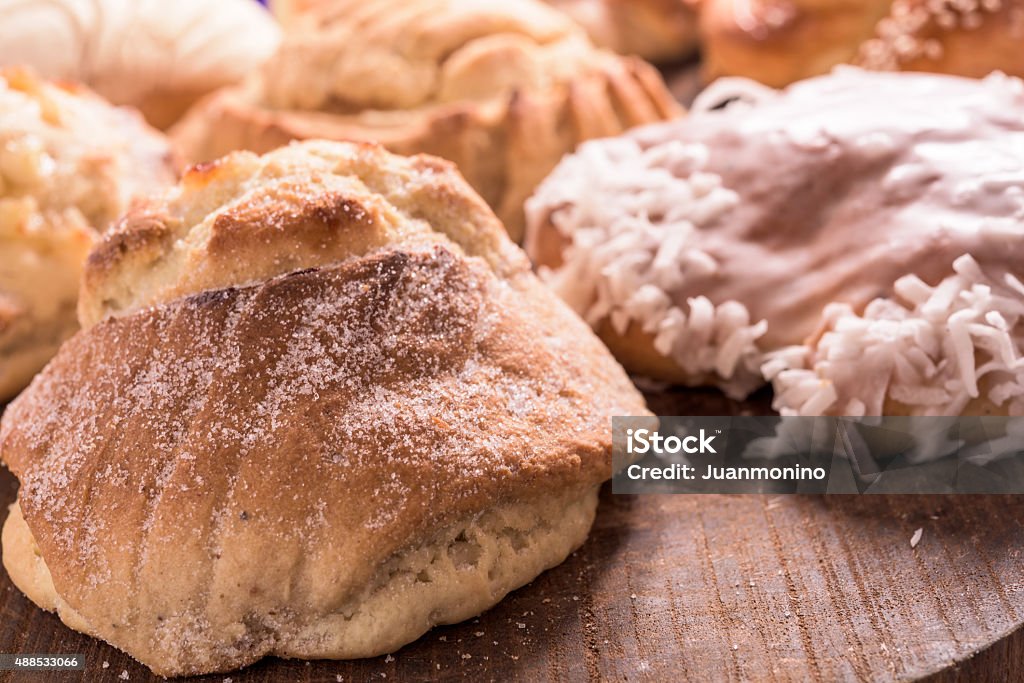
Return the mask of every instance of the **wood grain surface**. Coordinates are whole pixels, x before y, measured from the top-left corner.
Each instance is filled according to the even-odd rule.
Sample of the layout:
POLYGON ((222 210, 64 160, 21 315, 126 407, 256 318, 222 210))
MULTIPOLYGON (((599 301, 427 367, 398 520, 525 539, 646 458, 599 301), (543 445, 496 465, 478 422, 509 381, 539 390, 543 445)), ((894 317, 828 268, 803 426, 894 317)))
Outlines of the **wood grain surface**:
MULTIPOLYGON (((564 564, 540 577, 476 620, 435 630, 390 657, 351 662, 311 662, 266 660, 243 671, 194 680, 242 682, 283 681, 600 681, 806 681, 889 680, 986 681, 1024 680, 1024 637, 1020 628, 1024 614, 1024 497, 953 496, 614 496, 606 489, 590 540, 564 564), (923 529, 921 542, 913 549, 909 541, 917 528, 923 529)), ((37 609, 0 575, 0 653, 83 653, 87 671, 63 674, 0 673, 0 682, 153 680, 147 670, 115 649, 65 628, 56 617, 37 609)), ((727 414, 765 410, 764 399, 739 407, 710 392, 649 393, 652 408, 662 414, 727 414)), ((0 475, 0 505, 14 499, 17 484, 5 470, 0 475)))

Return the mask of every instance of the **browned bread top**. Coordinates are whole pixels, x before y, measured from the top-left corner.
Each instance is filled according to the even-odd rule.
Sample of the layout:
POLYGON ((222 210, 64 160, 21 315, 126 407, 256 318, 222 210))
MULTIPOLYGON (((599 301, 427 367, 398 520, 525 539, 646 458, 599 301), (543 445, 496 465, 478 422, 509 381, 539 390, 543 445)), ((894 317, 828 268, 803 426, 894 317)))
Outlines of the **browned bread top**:
POLYGON ((317 267, 387 246, 410 246, 443 242, 470 255, 483 257, 502 276, 529 270, 524 254, 507 240, 500 222, 449 163, 429 156, 406 158, 393 155, 376 145, 312 142, 288 146, 261 157, 245 151, 188 170, 180 186, 163 198, 138 206, 92 253, 87 264, 79 307, 82 326, 91 326, 107 314, 128 312, 193 293, 250 283, 303 268, 317 267))

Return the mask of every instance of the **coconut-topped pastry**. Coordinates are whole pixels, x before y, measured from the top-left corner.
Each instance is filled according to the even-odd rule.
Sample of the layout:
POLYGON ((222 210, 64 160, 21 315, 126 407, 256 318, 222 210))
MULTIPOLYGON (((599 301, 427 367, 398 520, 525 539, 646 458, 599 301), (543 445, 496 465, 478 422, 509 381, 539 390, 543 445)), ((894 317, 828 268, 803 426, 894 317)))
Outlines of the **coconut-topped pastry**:
POLYGON ((515 241, 522 241, 522 203, 565 153, 571 152, 580 141, 619 133, 631 127, 677 116, 680 110, 655 69, 639 59, 623 57, 595 47, 584 31, 565 15, 537 0, 510 0, 498 3, 478 0, 327 0, 296 3, 286 36, 277 54, 243 86, 226 89, 195 108, 174 132, 177 141, 188 160, 203 162, 240 148, 264 153, 293 139, 320 138, 379 142, 395 153, 431 153, 455 162, 467 179, 497 213, 515 241))
POLYGON ((745 82, 727 82, 707 93, 689 118, 586 144, 557 168, 528 203, 527 248, 551 286, 591 323, 630 371, 681 384, 713 384, 740 398, 770 378, 776 385, 776 407, 785 412, 900 413, 1020 412, 1023 394, 1019 314, 1024 298, 1019 287, 1024 239, 1024 82, 997 74, 981 81, 934 75, 873 73, 846 68, 777 92, 745 82), (739 98, 723 110, 712 106, 739 98))
POLYGON ((398 158, 373 145, 307 142, 259 157, 246 151, 190 171, 173 192, 136 208, 91 254, 86 268, 80 312, 83 328, 4 414, 0 430, 0 457, 20 480, 19 496, 3 531, 3 561, 15 584, 42 608, 55 611, 68 626, 111 642, 164 676, 235 669, 268 655, 301 658, 359 658, 393 652, 433 626, 472 618, 568 556, 586 537, 595 513, 598 486, 611 475, 612 415, 647 415, 642 398, 611 355, 583 322, 544 288, 492 212, 448 163, 431 157, 398 158))
POLYGON ((789 0, 780 3, 773 0, 702 0, 700 18, 705 77, 709 80, 720 77, 747 77, 778 88, 802 79, 823 74, 838 64, 849 63, 869 69, 943 73, 968 77, 983 77, 996 70, 1024 77, 1024 0, 789 0))
POLYGON ((93 241, 126 210, 134 198, 164 189, 175 181, 176 171, 169 145, 163 135, 148 127, 136 111, 114 107, 82 87, 46 82, 24 68, 0 68, 0 403, 20 391, 56 351, 59 345, 77 329, 75 310, 82 267, 93 241))

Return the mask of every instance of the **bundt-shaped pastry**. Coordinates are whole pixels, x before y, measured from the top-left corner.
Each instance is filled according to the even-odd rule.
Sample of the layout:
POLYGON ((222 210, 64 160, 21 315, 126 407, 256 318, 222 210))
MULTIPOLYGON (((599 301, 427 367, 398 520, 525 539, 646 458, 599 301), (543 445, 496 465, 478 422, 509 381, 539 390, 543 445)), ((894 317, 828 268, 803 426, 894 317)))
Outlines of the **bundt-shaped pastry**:
POLYGON ((194 161, 210 160, 237 148, 265 152, 294 139, 317 138, 376 141, 396 153, 431 153, 456 162, 461 172, 503 220, 514 241, 522 239, 522 204, 541 179, 582 140, 616 134, 630 127, 675 116, 679 110, 658 73, 647 63, 594 48, 584 32, 564 15, 535 0, 488 3, 471 0, 331 0, 300 14, 275 58, 243 86, 223 91, 200 105, 176 128, 175 136, 186 157, 194 161))

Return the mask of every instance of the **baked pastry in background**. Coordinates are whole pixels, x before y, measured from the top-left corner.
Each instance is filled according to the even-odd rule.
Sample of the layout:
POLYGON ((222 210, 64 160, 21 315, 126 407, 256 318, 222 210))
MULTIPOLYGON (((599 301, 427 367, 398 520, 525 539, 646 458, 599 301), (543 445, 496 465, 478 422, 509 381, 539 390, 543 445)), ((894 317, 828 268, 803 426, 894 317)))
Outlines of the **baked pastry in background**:
POLYGON ((23 69, 0 69, 0 402, 20 391, 77 327, 75 312, 81 269, 95 236, 106 229, 127 207, 134 196, 171 185, 175 177, 172 154, 165 138, 147 126, 136 112, 115 108, 81 87, 51 85, 23 69))
POLYGON ((1024 0, 897 0, 886 18, 879 23, 872 38, 859 46, 855 63, 871 69, 937 72, 963 76, 981 78, 995 71, 1001 71, 1010 75, 1024 77, 1024 0))
MULTIPOLYGON (((587 30, 595 44, 626 55, 635 55, 654 62, 674 61, 692 55, 697 49, 697 19, 696 6, 702 0, 544 0, 565 13, 587 30)), ((330 4, 335 0, 269 0, 275 14, 286 27, 296 25, 304 14, 330 4)))
POLYGON ((998 74, 979 80, 921 74, 877 73, 846 67, 826 76, 801 82, 780 93, 749 82, 722 81, 703 95, 688 118, 585 144, 564 160, 528 202, 527 249, 552 287, 591 323, 630 371, 681 384, 716 384, 739 399, 771 378, 776 390, 776 408, 783 412, 858 414, 959 414, 965 412, 1024 412, 1024 293, 1019 286, 1024 260, 1024 116, 1024 82, 998 74), (720 111, 712 107, 735 98, 740 100, 720 111))
POLYGON ((735 2, 731 0, 707 0, 702 4, 701 27, 707 81, 722 76, 745 76, 777 88, 808 77, 826 73, 838 63, 852 63, 872 69, 938 72, 980 78, 996 70, 1024 77, 1024 0, 804 0, 735 2))
POLYGON ((119 646, 161 675, 197 674, 241 667, 266 655, 305 658, 361 658, 394 651, 433 627, 477 615, 564 558, 584 541, 594 516, 598 485, 611 475, 611 415, 648 415, 642 398, 606 349, 579 318, 546 290, 492 212, 448 163, 431 157, 398 158, 373 145, 307 141, 258 157, 246 151, 192 170, 169 197, 138 207, 89 256, 80 310, 83 326, 27 391, 8 407, 0 427, 0 456, 21 481, 18 502, 3 529, 3 560, 13 580, 38 606, 58 612, 65 624, 119 646))
POLYGON ((689 56, 696 51, 698 43, 698 26, 697 7, 702 0, 545 0, 550 4, 565 12, 586 29, 596 44, 623 54, 635 55, 656 63, 673 62, 689 56))
POLYGON ((164 129, 176 120, 197 98, 224 85, 237 82, 273 54, 279 40, 279 28, 264 9, 251 0, 176 0, 172 3, 155 0, 0 0, 0 65, 30 65, 43 77, 84 83, 113 103, 133 106, 141 110, 151 124, 164 129))
POLYGON ((227 89, 199 104, 173 132, 185 156, 195 161, 210 160, 237 148, 264 152, 294 139, 318 138, 377 141, 396 153, 428 152, 456 162, 464 176, 495 210, 515 240, 522 239, 522 202, 555 164, 581 140, 615 134, 630 127, 676 116, 680 111, 657 72, 639 59, 622 57, 594 48, 583 31, 564 15, 535 0, 515 0, 501 3, 443 0, 336 0, 318 3, 296 17, 277 55, 243 86, 227 89))

